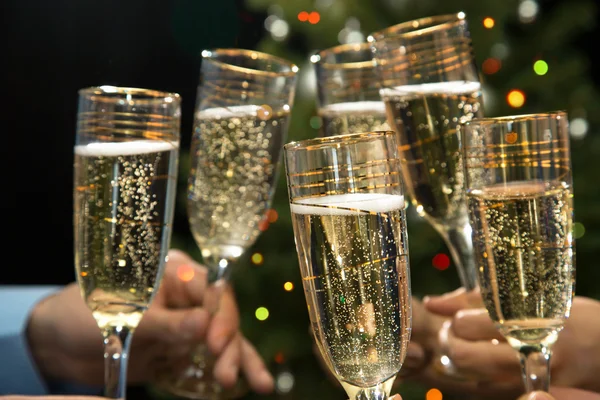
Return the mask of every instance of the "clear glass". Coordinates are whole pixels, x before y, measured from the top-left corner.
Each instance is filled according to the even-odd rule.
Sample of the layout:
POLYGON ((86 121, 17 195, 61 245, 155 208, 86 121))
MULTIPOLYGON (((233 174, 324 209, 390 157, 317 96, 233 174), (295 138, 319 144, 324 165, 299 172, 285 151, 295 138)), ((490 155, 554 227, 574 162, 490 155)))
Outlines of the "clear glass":
MULTIPOLYGON (((209 273, 209 283, 203 304, 213 313, 217 310, 223 289, 226 285, 233 265, 256 240, 266 219, 275 189, 283 145, 286 139, 298 68, 286 60, 256 51, 237 49, 217 49, 203 52, 191 147, 191 168, 188 180, 187 209, 190 228, 209 273)), ((158 379, 159 387, 177 395, 190 398, 215 399, 240 397, 247 389, 242 379, 234 388, 226 389, 215 380, 213 374, 214 358, 205 346, 201 344, 194 353, 190 364, 181 369, 166 370, 158 379)))
POLYGON ((465 182, 475 255, 482 297, 489 314, 499 331, 520 354, 526 391, 542 390, 548 391, 550 381, 549 368, 552 347, 569 315, 574 292, 575 274, 574 256, 572 184, 567 115, 563 112, 548 113, 472 120, 461 127, 465 168, 465 182))
POLYGON ((410 338, 411 320, 411 304, 408 247, 405 219, 405 207, 395 131, 343 135, 290 143, 285 146, 285 158, 289 195, 297 252, 314 339, 326 364, 344 387, 350 399, 387 399, 394 380, 403 363, 410 338))
POLYGON ((386 105, 388 122, 399 135, 399 151, 402 162, 402 169, 409 196, 417 210, 443 237, 450 251, 463 287, 470 290, 477 286, 470 231, 464 194, 464 177, 457 126, 475 117, 483 117, 480 80, 473 54, 465 13, 456 14, 436 16, 405 22, 371 34, 368 39, 371 44, 381 87, 381 95, 386 105))
POLYGON ((125 399, 127 361, 132 334, 152 300, 161 279, 171 238, 179 149, 180 111, 180 95, 152 90, 103 86, 80 90, 76 139, 74 150, 74 242, 76 273, 83 298, 91 310, 104 337, 105 379, 105 397, 125 399))
POLYGON ((370 44, 366 43, 341 45, 327 49, 313 55, 310 59, 314 66, 317 78, 318 106, 318 113, 322 120, 320 135, 325 136, 376 131, 385 131, 390 130, 386 120, 385 106, 381 99, 379 92, 379 80, 373 62, 370 44))

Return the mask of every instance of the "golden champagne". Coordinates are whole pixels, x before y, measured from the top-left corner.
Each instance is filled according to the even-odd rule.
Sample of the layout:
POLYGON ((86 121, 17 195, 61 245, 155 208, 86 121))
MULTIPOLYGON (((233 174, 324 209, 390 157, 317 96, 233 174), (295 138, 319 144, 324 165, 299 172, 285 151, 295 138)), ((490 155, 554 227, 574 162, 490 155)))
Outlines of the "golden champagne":
POLYGON ((331 136, 352 133, 357 133, 377 131, 389 131, 390 129, 386 121, 385 103, 379 101, 361 101, 357 102, 337 103, 324 106, 319 110, 319 114, 322 119, 322 125, 321 132, 323 136, 331 136))
POLYGON ((132 328, 137 326, 157 287, 168 250, 172 228, 167 222, 172 220, 176 185, 178 143, 145 140, 127 142, 95 143, 75 146, 75 191, 74 198, 75 220, 75 255, 77 278, 84 298, 101 328, 112 326, 126 326, 132 328))
POLYGON ((291 209, 305 294, 316 342, 333 373, 347 385, 364 388, 370 387, 394 377, 401 366, 410 337, 411 326, 407 236, 405 227, 404 198, 398 195, 356 193, 312 198, 292 202, 291 209))
POLYGON ((460 82, 456 81, 396 87, 382 90, 381 94, 386 106, 388 121, 399 135, 399 149, 403 174, 411 200, 419 212, 433 224, 456 227, 463 226, 467 218, 464 196, 464 177, 457 130, 457 125, 482 115, 481 94, 479 82, 460 82))
POLYGON ((565 184, 549 184, 538 181, 525 181, 485 187, 468 193, 469 215, 474 231, 479 233, 473 238, 482 295, 489 313, 499 330, 517 349, 525 345, 551 345, 556 339, 569 312, 574 290, 574 277, 572 225, 572 199, 570 187, 565 184))
POLYGON ((225 108, 212 108, 197 112, 192 143, 192 165, 189 179, 188 196, 188 212, 191 230, 206 263, 212 267, 235 260, 257 239, 261 222, 264 218, 274 192, 278 163, 283 142, 286 136, 289 112, 273 112, 269 106, 255 106, 250 105, 225 108))

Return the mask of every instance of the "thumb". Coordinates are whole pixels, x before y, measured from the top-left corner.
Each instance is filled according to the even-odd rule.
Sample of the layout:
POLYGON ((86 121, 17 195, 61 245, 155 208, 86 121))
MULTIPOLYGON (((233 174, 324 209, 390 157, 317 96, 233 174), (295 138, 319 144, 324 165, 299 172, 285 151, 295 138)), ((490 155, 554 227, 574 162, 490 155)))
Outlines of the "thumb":
POLYGON ((466 309, 483 307, 480 293, 478 289, 471 291, 467 291, 463 288, 460 288, 452 292, 439 296, 427 296, 423 299, 423 303, 426 309, 431 312, 438 315, 450 317, 455 315, 453 314, 462 309, 466 309))
POLYGON ((517 400, 555 400, 555 398, 549 394, 545 392, 544 392, 537 391, 532 393, 526 394, 518 398, 520 399, 517 400))
POLYGON ((191 308, 186 309, 150 309, 142 319, 136 331, 136 336, 156 340, 167 343, 175 343, 183 341, 187 342, 198 341, 204 338, 210 317, 208 312, 204 309, 200 308, 191 308))
POLYGON ((389 399, 391 400, 402 400, 401 396, 398 394, 396 394, 389 399))

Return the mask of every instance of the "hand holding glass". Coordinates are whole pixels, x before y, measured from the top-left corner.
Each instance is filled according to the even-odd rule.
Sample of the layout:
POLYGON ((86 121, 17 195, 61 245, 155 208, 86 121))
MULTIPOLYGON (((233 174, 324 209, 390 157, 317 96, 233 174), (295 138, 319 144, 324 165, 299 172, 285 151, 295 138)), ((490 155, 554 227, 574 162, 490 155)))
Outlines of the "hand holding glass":
POLYGON ((179 149, 180 95, 149 90, 103 86, 80 90, 74 168, 74 207, 75 261, 78 281, 83 298, 91 310, 104 336, 106 372, 105 377, 105 397, 124 398, 126 389, 126 366, 132 334, 152 300, 162 276, 171 237, 179 149))
POLYGON ((550 381, 549 372, 551 349, 569 315, 574 292, 574 241, 572 236, 573 200, 567 114, 562 112, 496 118, 474 119, 462 127, 463 154, 465 165, 468 205, 481 292, 488 313, 500 332, 520 355, 526 391, 542 390, 548 391, 550 381))
POLYGON ((387 399, 393 382, 403 363, 410 337, 411 317, 408 247, 404 211, 405 207, 395 133, 389 131, 336 136, 290 143, 285 146, 285 160, 294 232, 307 304, 315 339, 324 360, 342 385, 351 399, 387 399))
MULTIPOLYGON (((274 193, 281 152, 287 133, 298 68, 286 60, 256 51, 237 49, 219 49, 202 52, 201 79, 197 98, 191 149, 191 166, 188 182, 187 211, 191 231, 209 271, 209 280, 203 304, 210 312, 215 312, 231 271, 231 267, 258 238, 274 193)), ((245 389, 241 384, 228 391, 218 383, 213 374, 214 358, 202 344, 193 354, 191 363, 182 370, 165 371, 158 379, 159 386, 180 396, 205 399, 233 398, 242 394, 245 389)))

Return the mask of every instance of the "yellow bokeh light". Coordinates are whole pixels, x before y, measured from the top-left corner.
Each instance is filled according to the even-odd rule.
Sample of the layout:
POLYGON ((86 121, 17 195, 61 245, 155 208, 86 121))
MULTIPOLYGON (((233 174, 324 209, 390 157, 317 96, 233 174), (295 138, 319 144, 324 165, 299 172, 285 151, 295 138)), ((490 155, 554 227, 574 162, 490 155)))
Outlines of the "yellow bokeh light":
POLYGON ((258 320, 262 321, 266 320, 269 316, 269 312, 267 308, 263 307, 258 307, 255 312, 255 316, 258 320))
POLYGON ((288 281, 284 283, 284 289, 289 292, 290 291, 292 291, 294 287, 293 283, 288 281))
POLYGON ((260 265, 263 263, 264 259, 261 253, 254 253, 251 258, 252 263, 253 263, 256 265, 260 265))
POLYGON ((515 89, 510 91, 507 96, 507 101, 510 106, 514 108, 519 108, 523 106, 525 102, 525 95, 522 91, 518 90, 515 89))
POLYGON ((442 400, 443 398, 441 391, 435 388, 431 388, 426 394, 426 400, 442 400))
POLYGON ((486 17, 483 21, 483 24, 485 28, 490 29, 494 27, 495 25, 495 21, 494 19, 490 17, 486 17))

